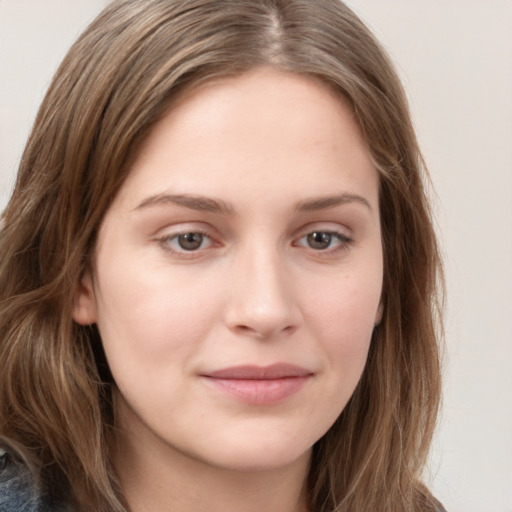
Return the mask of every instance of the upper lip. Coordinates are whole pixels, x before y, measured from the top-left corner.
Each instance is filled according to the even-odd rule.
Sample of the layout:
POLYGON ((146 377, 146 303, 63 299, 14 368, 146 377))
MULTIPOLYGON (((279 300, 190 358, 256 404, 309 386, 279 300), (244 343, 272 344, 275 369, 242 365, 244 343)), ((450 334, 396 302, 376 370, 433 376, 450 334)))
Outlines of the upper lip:
POLYGON ((312 375, 311 371, 295 365, 284 363, 278 363, 266 366, 245 365, 230 367, 212 371, 202 374, 206 377, 221 379, 246 380, 269 380, 285 378, 302 377, 312 375))

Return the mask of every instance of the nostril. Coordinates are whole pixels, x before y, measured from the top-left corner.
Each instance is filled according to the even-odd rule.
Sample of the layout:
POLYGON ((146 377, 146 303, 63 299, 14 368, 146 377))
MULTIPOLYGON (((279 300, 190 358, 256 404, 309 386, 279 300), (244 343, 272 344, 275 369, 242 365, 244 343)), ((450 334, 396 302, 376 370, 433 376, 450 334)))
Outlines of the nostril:
POLYGON ((251 327, 247 325, 239 325, 235 328, 240 334, 248 336, 252 336, 256 338, 266 339, 280 334, 284 334, 288 335, 295 331, 296 327, 292 325, 289 325, 282 328, 274 328, 270 327, 266 329, 264 328, 259 328, 251 327))
POLYGON ((257 329, 250 327, 246 325, 238 325, 237 327, 236 325, 236 330, 241 334, 245 335, 249 335, 260 338, 264 338, 266 337, 265 333, 257 329))

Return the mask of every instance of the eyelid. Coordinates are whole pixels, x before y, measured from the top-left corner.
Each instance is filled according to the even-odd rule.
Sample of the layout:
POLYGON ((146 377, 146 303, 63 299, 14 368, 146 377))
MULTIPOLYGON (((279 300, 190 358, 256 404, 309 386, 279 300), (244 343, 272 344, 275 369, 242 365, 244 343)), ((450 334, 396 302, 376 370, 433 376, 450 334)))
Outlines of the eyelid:
POLYGON ((354 242, 350 229, 337 223, 327 222, 314 222, 305 226, 299 230, 293 239, 292 246, 303 248, 319 257, 327 257, 348 249, 354 242), (315 232, 329 234, 338 238, 339 242, 334 248, 318 249, 310 247, 306 244, 298 243, 304 238, 315 232))
POLYGON ((314 232, 323 232, 336 234, 345 238, 352 238, 352 229, 344 225, 337 222, 321 221, 312 222, 305 225, 295 231, 294 239, 297 239, 314 232))
MULTIPOLYGON (((311 234, 316 233, 322 233, 330 235, 337 238, 340 242, 341 245, 351 243, 352 239, 342 233, 333 231, 323 230, 313 230, 297 238, 296 241, 299 241, 307 237, 311 234)), ((327 252, 327 249, 324 250, 318 249, 318 252, 327 252)), ((299 245, 298 243, 294 245, 299 245)), ((313 248, 310 249, 314 250, 313 248)))
POLYGON ((201 256, 212 247, 218 247, 222 245, 217 239, 220 238, 211 232, 215 230, 206 228, 203 223, 198 224, 193 222, 189 223, 182 223, 161 229, 151 238, 156 242, 167 252, 182 258, 197 258, 201 256), (208 239, 209 243, 207 247, 202 247, 195 250, 190 250, 175 248, 171 246, 170 241, 179 237, 190 233, 199 234, 208 239))

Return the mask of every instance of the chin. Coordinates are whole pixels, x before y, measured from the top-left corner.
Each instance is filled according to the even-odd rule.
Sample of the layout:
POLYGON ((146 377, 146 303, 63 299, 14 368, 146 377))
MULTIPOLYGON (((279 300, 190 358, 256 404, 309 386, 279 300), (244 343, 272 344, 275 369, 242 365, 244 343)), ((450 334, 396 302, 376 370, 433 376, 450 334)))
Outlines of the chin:
POLYGON ((238 441, 232 438, 214 445, 217 449, 203 451, 203 459, 211 465, 223 468, 227 470, 244 472, 267 471, 275 470, 303 462, 308 465, 312 450, 312 443, 305 443, 303 437, 299 442, 294 435, 287 435, 279 438, 268 434, 258 436, 246 435, 238 441))
POLYGON ((263 453, 262 449, 247 450, 243 451, 238 449, 236 453, 223 455, 225 456, 216 457, 217 462, 213 464, 226 470, 240 473, 257 472, 276 471, 303 462, 309 467, 309 463, 312 449, 310 448, 303 452, 292 451, 286 452, 282 448, 278 451, 267 450, 263 453))

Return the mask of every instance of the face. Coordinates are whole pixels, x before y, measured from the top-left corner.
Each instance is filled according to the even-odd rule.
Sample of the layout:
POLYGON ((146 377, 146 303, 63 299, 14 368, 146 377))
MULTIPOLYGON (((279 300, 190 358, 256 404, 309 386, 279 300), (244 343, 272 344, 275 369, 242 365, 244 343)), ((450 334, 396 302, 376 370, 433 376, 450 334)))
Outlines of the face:
POLYGON ((84 276, 74 310, 77 323, 97 323, 117 390, 117 417, 121 427, 137 435, 137 441, 145 450, 188 457, 218 467, 244 470, 280 467, 309 456, 312 445, 328 430, 344 408, 363 373, 373 328, 378 321, 382 279, 382 255, 378 201, 378 177, 349 106, 318 79, 262 68, 240 76, 208 84, 182 97, 153 129, 101 226, 91 275, 84 276))

